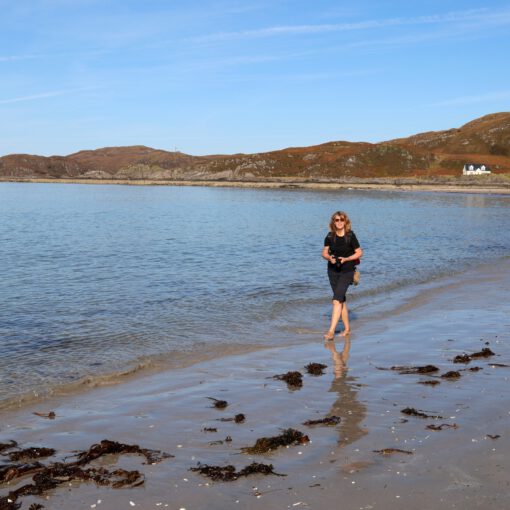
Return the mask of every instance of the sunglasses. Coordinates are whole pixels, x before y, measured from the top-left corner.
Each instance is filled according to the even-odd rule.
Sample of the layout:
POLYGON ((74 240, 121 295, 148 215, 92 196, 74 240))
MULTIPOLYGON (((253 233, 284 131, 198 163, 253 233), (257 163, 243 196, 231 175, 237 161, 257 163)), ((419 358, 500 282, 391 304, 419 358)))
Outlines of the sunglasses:
POLYGON ((345 222, 345 219, 343 218, 336 218, 335 217, 334 222, 345 222))

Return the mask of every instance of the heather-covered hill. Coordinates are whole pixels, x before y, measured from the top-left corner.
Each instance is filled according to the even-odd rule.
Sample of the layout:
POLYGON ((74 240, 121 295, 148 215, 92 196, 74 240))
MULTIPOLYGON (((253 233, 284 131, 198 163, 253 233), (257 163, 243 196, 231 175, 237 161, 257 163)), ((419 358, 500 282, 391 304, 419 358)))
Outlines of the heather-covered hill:
POLYGON ((315 180, 330 180, 350 178, 405 177, 431 177, 441 175, 460 175, 465 162, 484 163, 492 168, 493 173, 510 173, 510 113, 505 112, 488 115, 470 122, 459 128, 445 131, 429 132, 376 144, 340 141, 307 147, 290 148, 265 153, 205 156, 200 157, 154 149, 143 146, 115 147, 83 151, 67 156, 51 156, 11 155, 0 158, 0 177, 17 179, 30 178, 116 179, 131 180, 141 179, 160 180, 251 180, 277 179, 286 177, 315 180))
POLYGON ((490 114, 470 122, 457 129, 451 129, 446 131, 428 132, 401 139, 391 141, 386 143, 418 147, 424 150, 447 154, 473 154, 503 156, 510 157, 510 112, 502 112, 500 113, 490 114))

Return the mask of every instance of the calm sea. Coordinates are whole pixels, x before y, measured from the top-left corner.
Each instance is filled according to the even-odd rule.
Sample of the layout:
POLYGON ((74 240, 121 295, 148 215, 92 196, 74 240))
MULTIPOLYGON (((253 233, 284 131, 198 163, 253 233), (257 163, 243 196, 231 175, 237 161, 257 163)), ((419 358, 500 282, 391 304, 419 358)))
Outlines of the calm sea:
POLYGON ((0 183, 0 256, 2 271, 0 290, 0 406, 26 395, 44 394, 89 378, 103 377, 144 366, 176 366, 200 359, 259 347, 319 339, 328 321, 330 290, 321 253, 330 213, 342 208, 349 213, 365 253, 361 267, 362 283, 352 290, 350 299, 353 321, 362 320, 449 274, 475 272, 478 266, 510 254, 510 196, 360 191, 263 190, 195 187, 157 187, 0 183))

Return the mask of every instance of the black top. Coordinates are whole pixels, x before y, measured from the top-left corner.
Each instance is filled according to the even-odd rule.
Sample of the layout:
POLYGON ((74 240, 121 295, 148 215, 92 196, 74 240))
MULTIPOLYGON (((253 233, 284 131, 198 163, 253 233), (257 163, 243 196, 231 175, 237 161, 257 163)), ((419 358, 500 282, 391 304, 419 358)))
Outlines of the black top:
MULTIPOLYGON (((330 232, 326 235, 324 242, 324 246, 329 246, 329 252, 336 257, 348 257, 354 254, 355 250, 361 247, 354 232, 352 231, 345 236, 337 236, 330 232)), ((339 272, 355 271, 355 261, 347 261, 339 267, 336 265, 328 262, 328 270, 333 270, 339 272)))

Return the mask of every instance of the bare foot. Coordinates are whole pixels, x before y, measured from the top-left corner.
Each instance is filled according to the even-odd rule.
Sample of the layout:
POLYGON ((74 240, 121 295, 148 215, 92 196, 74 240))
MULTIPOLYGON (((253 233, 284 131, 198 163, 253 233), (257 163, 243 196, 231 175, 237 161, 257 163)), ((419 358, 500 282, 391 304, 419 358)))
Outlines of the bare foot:
POLYGON ((351 331, 349 330, 345 330, 340 333, 340 336, 345 337, 350 335, 351 331))
POLYGON ((324 339, 329 341, 334 340, 334 333, 329 331, 327 331, 324 335, 324 339))

